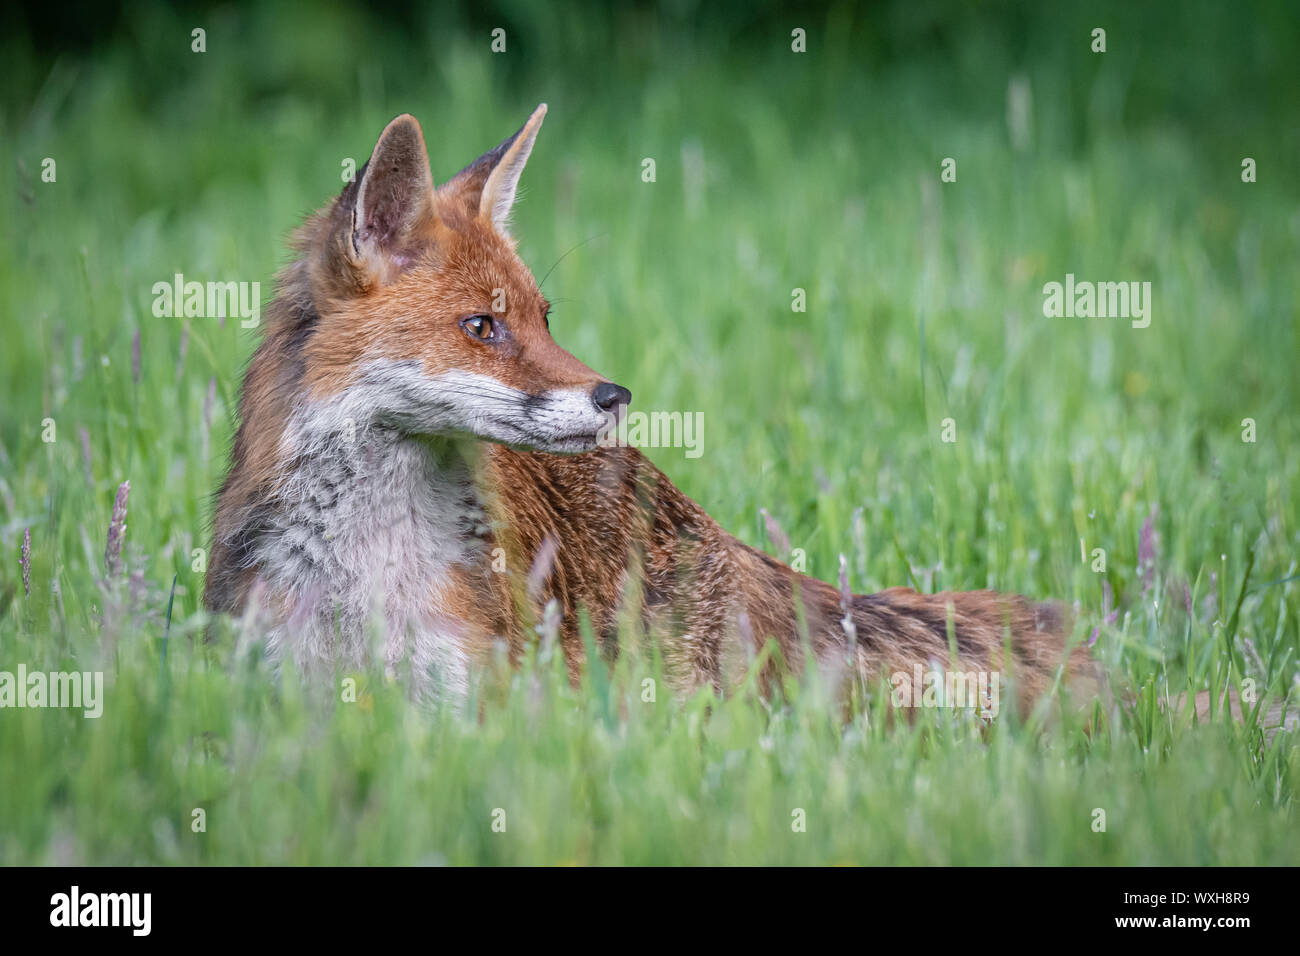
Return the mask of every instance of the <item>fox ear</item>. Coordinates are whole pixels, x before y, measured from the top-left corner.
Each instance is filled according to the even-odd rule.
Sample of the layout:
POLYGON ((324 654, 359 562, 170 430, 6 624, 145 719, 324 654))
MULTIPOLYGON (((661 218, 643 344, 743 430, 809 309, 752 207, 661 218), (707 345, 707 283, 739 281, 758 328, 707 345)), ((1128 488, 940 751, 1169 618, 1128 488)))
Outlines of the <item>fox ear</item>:
POLYGON ((469 208, 472 213, 486 220, 501 234, 508 235, 508 220, 515 198, 519 180, 547 111, 547 106, 544 102, 538 106, 518 132, 472 163, 450 180, 442 189, 459 197, 469 208))
POLYGON ((359 176, 351 211, 350 240, 350 256, 360 264, 376 258, 400 265, 405 261, 404 251, 419 223, 430 218, 432 211, 433 183, 425 144, 420 125, 411 115, 404 114, 392 120, 384 130, 359 176))

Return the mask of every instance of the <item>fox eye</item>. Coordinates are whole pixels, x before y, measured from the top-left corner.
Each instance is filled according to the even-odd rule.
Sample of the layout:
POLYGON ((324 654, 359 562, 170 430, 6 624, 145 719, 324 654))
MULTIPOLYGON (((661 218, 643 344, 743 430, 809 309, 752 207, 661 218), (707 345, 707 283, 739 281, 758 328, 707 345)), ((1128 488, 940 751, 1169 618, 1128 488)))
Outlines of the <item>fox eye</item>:
POLYGON ((490 315, 476 314, 461 320, 461 327, 473 338, 484 341, 491 341, 495 335, 494 321, 490 315))

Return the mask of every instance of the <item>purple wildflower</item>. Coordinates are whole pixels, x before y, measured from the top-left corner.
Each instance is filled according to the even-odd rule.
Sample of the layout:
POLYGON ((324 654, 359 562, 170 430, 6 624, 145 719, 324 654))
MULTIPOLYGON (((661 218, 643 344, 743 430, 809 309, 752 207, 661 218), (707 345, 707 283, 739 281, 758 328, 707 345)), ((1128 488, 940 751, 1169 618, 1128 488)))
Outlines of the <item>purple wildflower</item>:
POLYGON ((115 577, 121 569, 121 553, 126 531, 127 506, 129 494, 129 479, 120 485, 115 500, 106 544, 105 561, 108 578, 115 577))
POLYGON ((1098 638, 1101 625, 1113 625, 1118 620, 1118 608, 1112 608, 1113 600, 1113 592, 1108 580, 1103 578, 1102 584, 1103 588, 1102 624, 1095 626, 1090 635, 1087 646, 1092 647, 1098 638))
POLYGON ((22 571, 22 579, 25 597, 30 597, 31 589, 31 543, 30 528, 26 528, 24 534, 20 560, 22 571))

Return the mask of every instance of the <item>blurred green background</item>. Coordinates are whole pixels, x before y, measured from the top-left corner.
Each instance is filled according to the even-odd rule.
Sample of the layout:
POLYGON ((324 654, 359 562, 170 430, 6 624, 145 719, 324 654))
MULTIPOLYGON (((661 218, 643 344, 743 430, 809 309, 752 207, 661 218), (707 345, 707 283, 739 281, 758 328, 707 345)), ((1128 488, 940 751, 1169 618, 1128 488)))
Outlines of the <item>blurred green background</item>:
POLYGON ((1300 19, 1291 4, 709 4, 350 5, 289 3, 38 7, 18 14, 1 40, 0 289, 0 663, 105 665, 135 711, 109 710, 93 734, 55 714, 0 714, 0 769, 24 786, 0 788, 0 853, 21 860, 339 862, 489 861, 1272 862, 1295 857, 1295 746, 1286 734, 1269 750, 1222 726, 1210 743, 1153 710, 1115 717, 1108 734, 1057 741, 1070 759, 1011 729, 992 774, 956 798, 924 781, 969 779, 980 744, 961 736, 937 753, 912 733, 800 743, 811 718, 782 736, 748 710, 705 743, 691 720, 574 728, 565 708, 606 706, 610 687, 556 698, 553 719, 411 730, 396 702, 369 717, 409 746, 361 756, 356 713, 334 713, 315 759, 297 752, 301 713, 200 644, 194 548, 205 548, 212 493, 223 469, 242 369, 257 337, 234 322, 153 318, 151 286, 172 277, 273 283, 290 229, 340 190, 343 162, 362 163, 386 121, 405 111, 422 121, 438 182, 514 131, 539 101, 550 107, 515 210, 520 249, 555 304, 551 330, 562 345, 633 392, 635 408, 705 412, 703 456, 652 448, 654 460, 731 532, 786 559, 794 556, 765 530, 766 509, 815 575, 831 581, 845 553, 854 589, 997 587, 1075 603, 1105 665, 1141 699, 1248 677, 1278 696, 1294 686, 1300 629, 1297 595, 1297 296, 1300 19), (1155 300, 1149 329, 1117 319, 1045 319, 1042 286, 1070 274, 1093 281, 1151 281, 1155 300), (204 796, 247 807, 282 773, 301 774, 317 802, 269 814, 235 839, 190 846, 180 809, 204 796), (499 845, 466 837, 484 779, 572 822, 533 840, 499 845), (115 491, 131 479, 127 581, 103 583, 102 543, 115 491), (790 803, 806 785, 836 824, 817 838, 786 847, 790 803), (1122 839, 1071 830, 1069 801, 1128 807, 1122 839), (401 805, 386 843, 347 829, 372 818, 376 778, 401 805), (173 651, 159 687, 160 637, 174 573, 173 651), (657 819, 654 833, 612 810, 628 800, 657 819), (30 596, 16 559, 26 530, 32 539, 30 596), (736 814, 770 804, 776 822, 738 826, 736 814), (1256 160, 1258 182, 1242 182, 1242 158, 1256 160), (957 182, 939 181, 946 157, 956 159, 957 182), (1091 51, 1093 28, 1106 29, 1106 53, 1091 51), (807 312, 791 311, 793 289, 806 290, 807 312), (793 29, 806 30, 806 53, 791 51, 793 29), (1080 557, 1104 548, 1105 572, 1080 557), (195 759, 195 739, 220 741, 195 759))

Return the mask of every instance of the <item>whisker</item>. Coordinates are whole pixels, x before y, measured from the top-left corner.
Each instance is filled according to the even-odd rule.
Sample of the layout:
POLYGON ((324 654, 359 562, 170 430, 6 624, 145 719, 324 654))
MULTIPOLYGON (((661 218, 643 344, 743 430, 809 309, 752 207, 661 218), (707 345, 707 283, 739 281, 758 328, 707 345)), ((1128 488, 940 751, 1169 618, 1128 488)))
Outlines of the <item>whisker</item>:
POLYGON ((538 285, 539 291, 544 285, 548 277, 560 263, 572 252, 597 238, 601 238, 609 233, 603 232, 591 236, 573 246, 561 255, 545 274, 538 285))

